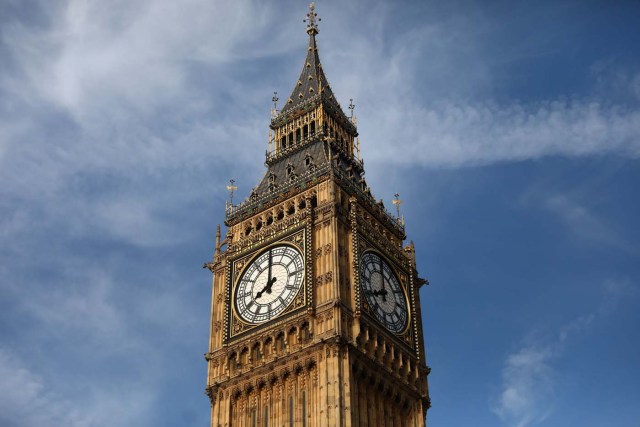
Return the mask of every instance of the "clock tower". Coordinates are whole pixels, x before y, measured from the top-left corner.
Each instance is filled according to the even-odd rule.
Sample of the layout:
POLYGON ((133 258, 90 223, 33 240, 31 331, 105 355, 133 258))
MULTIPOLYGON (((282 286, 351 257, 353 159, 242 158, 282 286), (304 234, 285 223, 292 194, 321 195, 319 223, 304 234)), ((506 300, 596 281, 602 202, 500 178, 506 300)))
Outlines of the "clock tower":
POLYGON ((425 426, 426 412, 430 405, 422 328, 419 288, 427 282, 417 276, 414 245, 405 243, 404 221, 388 212, 380 201, 374 199, 364 177, 364 163, 359 157, 358 134, 354 117, 347 117, 337 101, 320 62, 316 40, 319 22, 312 3, 306 19, 309 42, 301 74, 284 106, 272 116, 266 162, 267 170, 262 180, 243 203, 227 205, 225 223, 228 231, 222 241, 218 227, 214 260, 204 265, 213 272, 213 279, 209 349, 205 356, 208 366, 206 391, 211 403, 211 426, 281 427, 298 426, 425 426))

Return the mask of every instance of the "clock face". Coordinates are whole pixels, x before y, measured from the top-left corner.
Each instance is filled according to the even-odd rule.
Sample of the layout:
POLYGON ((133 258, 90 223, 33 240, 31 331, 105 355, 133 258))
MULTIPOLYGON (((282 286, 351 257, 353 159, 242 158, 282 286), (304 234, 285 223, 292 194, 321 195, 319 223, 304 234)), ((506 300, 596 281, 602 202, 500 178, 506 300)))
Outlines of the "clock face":
POLYGON ((406 328, 408 317, 407 305, 404 292, 395 274, 387 262, 379 255, 373 252, 367 252, 362 256, 360 271, 362 286, 366 300, 377 318, 386 328, 395 333, 400 333, 406 328))
POLYGON ((236 311, 241 318, 247 322, 254 324, 259 324, 273 319, 285 310, 292 302, 302 286, 304 275, 304 268, 303 257, 299 250, 290 245, 279 245, 265 250, 256 257, 243 272, 236 287, 234 298, 236 311))

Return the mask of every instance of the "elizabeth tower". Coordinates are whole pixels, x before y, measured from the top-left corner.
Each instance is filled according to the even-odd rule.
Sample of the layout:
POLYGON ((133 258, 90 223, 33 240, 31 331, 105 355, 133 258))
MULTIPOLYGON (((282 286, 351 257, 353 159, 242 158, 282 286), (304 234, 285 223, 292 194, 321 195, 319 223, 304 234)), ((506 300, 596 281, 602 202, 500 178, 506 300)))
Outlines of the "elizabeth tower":
POLYGON ((413 244, 402 244, 406 238, 402 219, 389 213, 380 201, 375 200, 364 178, 364 164, 360 158, 355 120, 344 113, 329 85, 319 58, 316 37, 318 33, 317 18, 312 4, 306 20, 309 43, 300 76, 283 108, 272 115, 266 175, 243 203, 226 207, 226 237, 221 241, 219 229, 213 261, 205 265, 213 272, 210 345, 205 357, 208 364, 207 391, 211 404, 211 426, 281 427, 298 426, 424 426, 429 401, 419 291, 426 281, 418 277, 413 244))

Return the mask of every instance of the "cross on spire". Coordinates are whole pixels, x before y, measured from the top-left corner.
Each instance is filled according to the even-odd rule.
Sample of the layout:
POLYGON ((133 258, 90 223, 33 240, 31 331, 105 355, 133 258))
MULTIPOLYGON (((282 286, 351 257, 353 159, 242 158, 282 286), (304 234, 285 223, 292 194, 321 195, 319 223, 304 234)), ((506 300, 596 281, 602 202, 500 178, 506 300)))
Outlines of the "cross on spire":
MULTIPOLYGON (((315 4, 312 2, 309 7, 310 11, 306 14, 307 18, 302 21, 307 23, 307 28, 306 30, 309 35, 314 35, 319 33, 318 28, 316 22, 317 13, 315 13, 315 4)), ((318 23, 322 18, 317 18, 318 23)))

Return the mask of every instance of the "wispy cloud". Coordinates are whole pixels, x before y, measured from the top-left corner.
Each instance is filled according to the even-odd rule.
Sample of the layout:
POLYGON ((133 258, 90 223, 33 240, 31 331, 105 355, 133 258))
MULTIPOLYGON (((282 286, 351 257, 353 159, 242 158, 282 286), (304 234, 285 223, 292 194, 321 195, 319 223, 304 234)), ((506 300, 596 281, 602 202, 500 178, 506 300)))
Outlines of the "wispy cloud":
POLYGON ((413 103, 403 103, 393 104, 378 117, 378 123, 384 122, 386 127, 378 127, 371 134, 376 136, 376 147, 371 156, 378 161, 393 159, 399 163, 441 167, 455 167, 532 159, 548 156, 583 156, 610 153, 636 158, 640 156, 640 111, 619 106, 606 105, 597 100, 554 100, 545 103, 500 105, 494 104, 470 104, 444 103, 427 108, 413 103), (384 144, 385 140, 395 140, 394 144, 384 144), (393 133, 384 129, 394 129, 393 133))
POLYGON ((553 407, 554 379, 554 373, 550 365, 554 355, 551 348, 533 345, 523 347, 508 356, 505 362, 502 372, 502 386, 500 394, 493 410, 508 426, 519 427, 525 427, 542 421, 548 417, 553 407))
POLYGON ((7 350, 0 348, 0 374, 2 378, 0 385, 0 423, 7 427, 57 426, 81 427, 115 425, 137 425, 148 420, 147 412, 155 394, 149 383, 131 384, 114 389, 108 382, 96 383, 76 383, 71 387, 61 386, 53 380, 48 380, 36 372, 21 359, 7 350), (72 401, 67 396, 74 396, 72 401), (59 392, 67 392, 66 396, 59 392))
POLYGON ((558 373, 554 365, 563 356, 571 338, 588 333, 593 324, 610 314, 623 298, 635 298, 637 294, 637 287, 627 280, 608 280, 603 285, 604 298, 601 303, 591 312, 577 318, 558 328, 555 332, 544 334, 532 333, 511 353, 505 359, 501 373, 501 383, 499 391, 492 399, 491 408, 507 427, 525 427, 537 425, 553 414, 556 393, 558 373))
MULTIPOLYGON (((48 265, 57 265, 54 270, 35 265, 30 266, 34 279, 27 283, 11 275, 10 271, 0 270, 0 296, 13 304, 3 310, 1 332, 8 347, 0 347, 0 424, 12 427, 57 426, 152 425, 155 414, 150 408, 160 397, 164 383, 191 370, 191 366, 175 372, 165 370, 178 349, 187 347, 191 337, 184 331, 196 329, 196 311, 186 289, 176 289, 176 283, 185 279, 176 277, 173 266, 154 267, 156 278, 144 276, 132 282, 126 282, 131 274, 139 275, 134 263, 118 261, 103 255, 99 260, 65 254, 47 254, 48 265)), ((13 257, 15 263, 30 262, 13 257)))
POLYGON ((43 379, 26 367, 22 361, 5 349, 0 348, 0 394, 0 424, 9 427, 16 427, 38 425, 63 425, 75 427, 90 425, 90 420, 84 416, 69 402, 52 393, 43 379))
POLYGON ((637 254, 638 250, 627 238, 622 231, 616 228, 603 213, 600 205, 605 204, 607 195, 603 195, 597 201, 592 198, 586 199, 579 188, 566 192, 552 191, 546 189, 536 189, 526 192, 520 201, 529 208, 541 208, 544 213, 549 214, 564 227, 568 235, 581 244, 588 243, 618 249, 630 254, 637 254))

